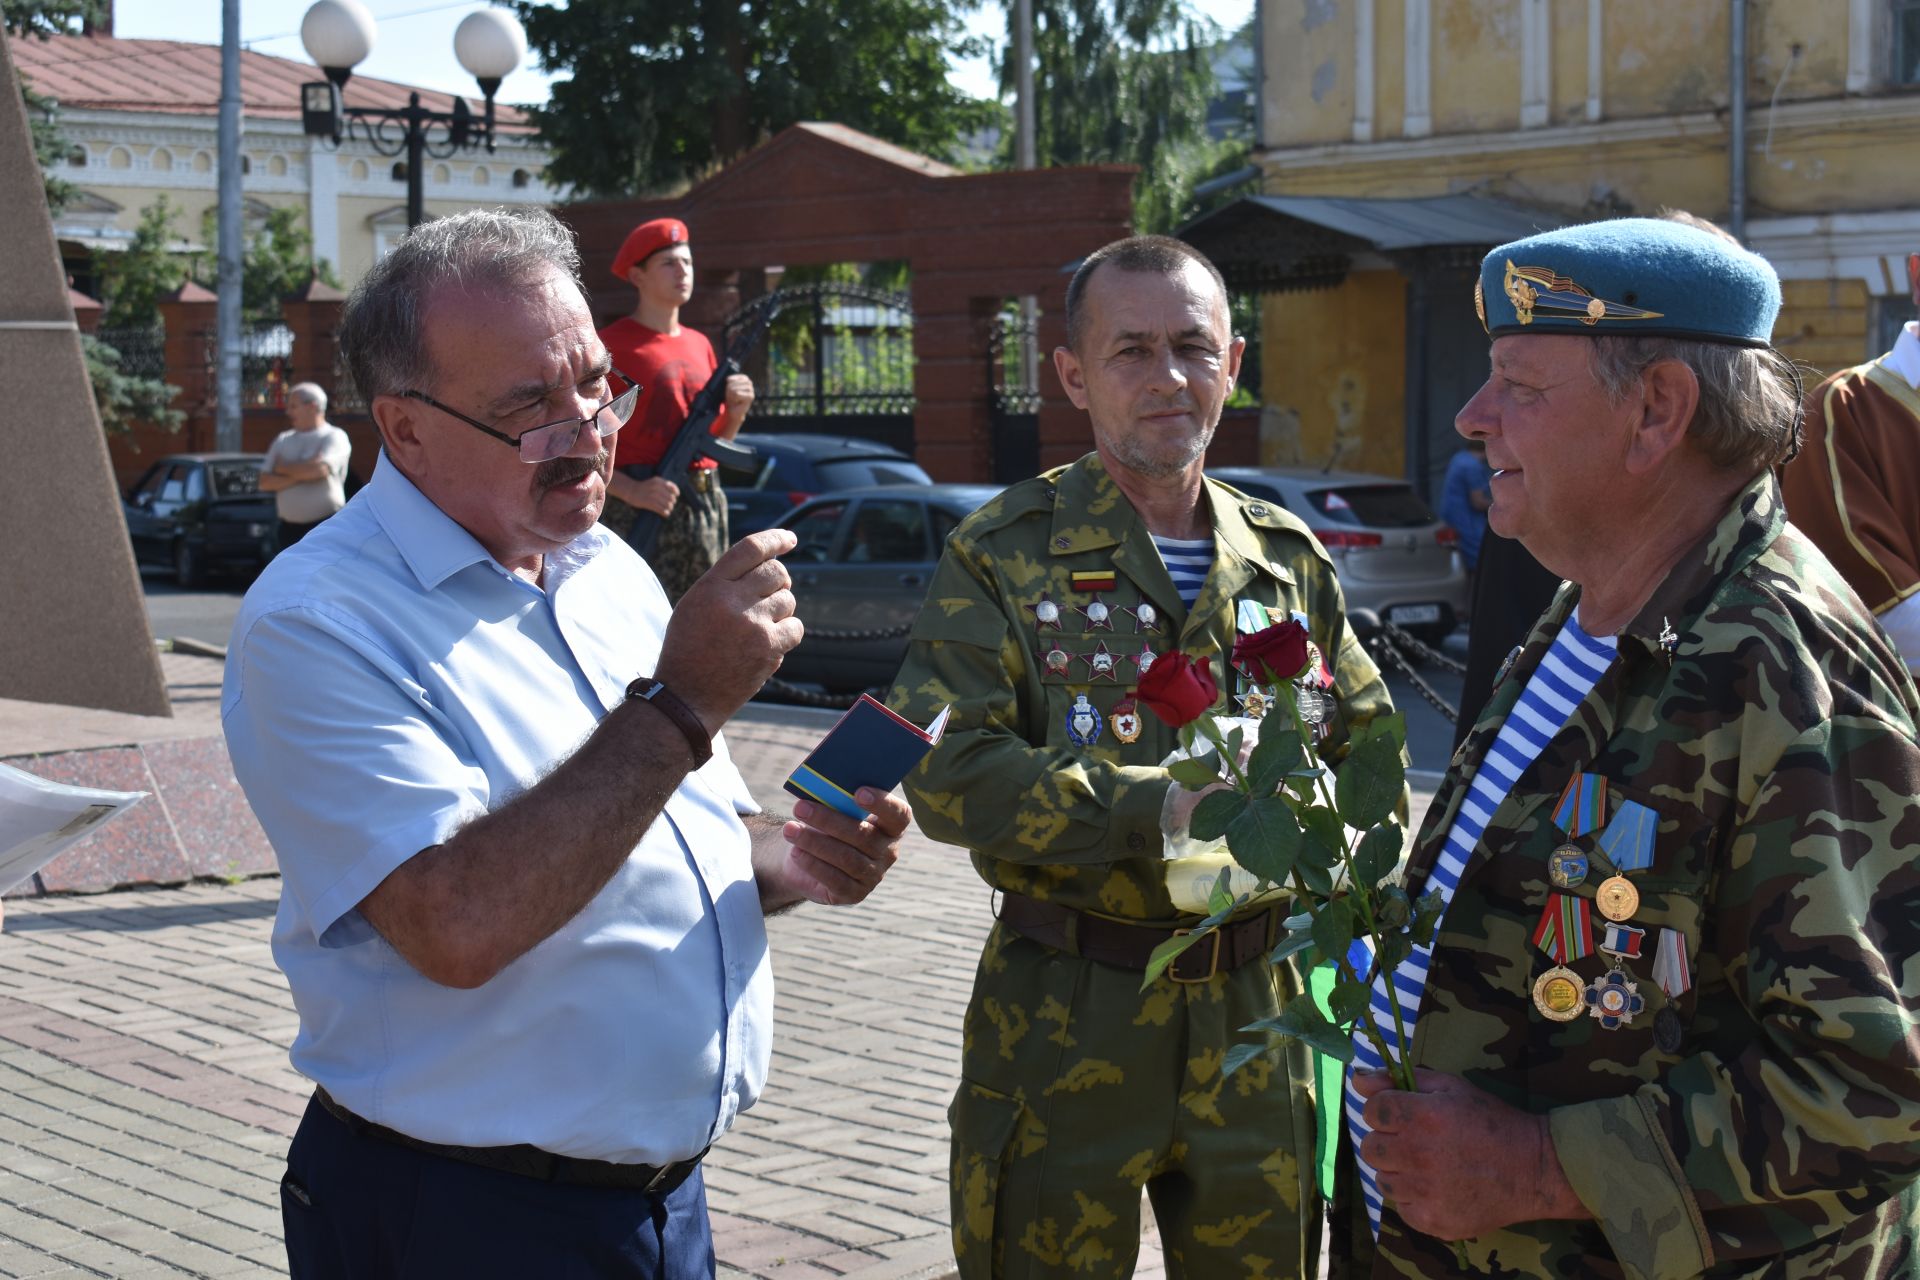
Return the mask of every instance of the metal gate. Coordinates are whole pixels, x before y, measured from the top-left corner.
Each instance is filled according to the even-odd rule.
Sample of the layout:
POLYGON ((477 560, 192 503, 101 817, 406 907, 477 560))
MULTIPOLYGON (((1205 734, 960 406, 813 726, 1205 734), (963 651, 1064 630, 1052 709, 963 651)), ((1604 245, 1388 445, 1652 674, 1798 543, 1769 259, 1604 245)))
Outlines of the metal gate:
POLYGON ((764 432, 816 432, 872 439, 912 454, 914 393, 913 315, 908 294, 851 284, 821 283, 781 288, 748 303, 725 320, 722 336, 727 344, 767 306, 780 308, 763 346, 748 367, 755 374, 756 394, 749 430, 764 432))
POLYGON ((993 317, 987 351, 989 382, 990 437, 992 480, 999 484, 1010 484, 1037 474, 1039 467, 1038 413, 1040 405, 1037 362, 1037 319, 1010 305, 993 317))

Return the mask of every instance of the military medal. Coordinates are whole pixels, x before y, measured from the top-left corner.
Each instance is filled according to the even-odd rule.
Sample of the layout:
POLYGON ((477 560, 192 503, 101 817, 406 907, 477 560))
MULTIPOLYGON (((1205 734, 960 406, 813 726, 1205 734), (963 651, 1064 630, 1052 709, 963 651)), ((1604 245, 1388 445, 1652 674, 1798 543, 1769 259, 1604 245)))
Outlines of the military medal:
POLYGON ((1523 651, 1523 646, 1516 645, 1509 652, 1498 669, 1489 691, 1497 689, 1504 683, 1523 651))
POLYGON ((1657 985, 1670 1000, 1677 999, 1692 987, 1683 936, 1671 928, 1662 928, 1658 942, 1652 975, 1657 985))
POLYGON ((1159 633, 1161 629, 1156 608, 1153 604, 1143 599, 1137 606, 1121 609, 1120 612, 1130 614, 1134 620, 1134 630, 1136 634, 1145 633, 1159 633))
POLYGON ((1662 627, 1657 640, 1669 667, 1673 665, 1678 643, 1678 637, 1671 625, 1670 620, 1663 616, 1662 627))
POLYGON ((1553 892, 1550 896, 1532 937, 1533 943, 1560 966, 1592 954, 1591 905, 1586 898, 1553 892))
POLYGON ((1255 720, 1262 720, 1271 708, 1271 698, 1266 690, 1258 685, 1253 685, 1237 698, 1246 717, 1255 720))
POLYGON ((1140 652, 1131 656, 1129 660, 1135 663, 1138 675, 1144 677, 1157 656, 1148 644, 1143 642, 1140 652))
POLYGON ((1049 630, 1060 631, 1060 611, 1058 603, 1051 600, 1044 592, 1039 601, 1025 606, 1034 615, 1037 633, 1049 630))
POLYGON ((1110 724, 1115 738, 1122 743, 1133 743, 1141 736, 1142 726, 1135 699, 1128 696, 1116 704, 1110 716, 1110 724))
MULTIPOLYGON (((1078 611, 1082 613, 1086 619, 1084 631, 1113 630, 1112 609, 1100 599, 1099 594, 1095 592, 1091 601, 1083 606, 1078 606, 1078 611)), ((1112 578, 1110 574, 1106 581, 1111 589, 1112 578)))
POLYGON ((1617 921, 1609 921, 1603 927, 1599 948, 1601 952, 1618 960, 1639 958, 1645 930, 1617 921))
POLYGON ((1678 1054, 1684 1043, 1684 1026, 1679 1016, 1671 1006, 1665 1006, 1656 1013, 1653 1024, 1653 1036, 1656 1047, 1660 1052, 1672 1055, 1678 1054))
POLYGON ((1104 680, 1111 681, 1116 679, 1117 656, 1106 648, 1105 641, 1101 641, 1093 653, 1085 656, 1084 660, 1088 664, 1092 681, 1104 680))
POLYGON ((1634 801, 1623 801, 1598 841, 1599 848, 1606 853, 1615 868, 1623 873, 1645 869, 1651 865, 1659 815, 1651 809, 1634 801))
POLYGON ((1553 822, 1571 836, 1578 837, 1599 828, 1604 821, 1607 795, 1607 779, 1602 775, 1580 772, 1569 779, 1553 811, 1553 822))
POLYGON ((1295 701, 1298 712, 1303 723, 1317 729, 1330 719, 1330 700, 1325 692, 1310 681, 1304 679, 1295 682, 1295 701))
POLYGON ((1585 985, 1574 971, 1557 965, 1544 973, 1535 981, 1532 994, 1535 1006, 1544 1017, 1557 1022, 1569 1022, 1577 1018, 1585 1008, 1585 985))
POLYGON ((1102 728, 1102 717, 1090 704, 1087 693, 1078 693, 1066 713, 1066 727, 1069 739, 1076 746, 1088 746, 1098 741, 1102 728))
POLYGON ((1623 876, 1615 875, 1602 882, 1596 893, 1594 901, 1603 916, 1612 921, 1624 921, 1630 919, 1639 910, 1640 900, 1638 891, 1632 883, 1623 876))
POLYGON ((1074 591, 1094 593, 1115 590, 1117 586, 1115 571, 1109 568, 1103 570, 1077 571, 1070 574, 1071 587, 1074 591))
POLYGON ((1577 846, 1569 843, 1556 848, 1549 857, 1548 870, 1551 882, 1559 889, 1571 889, 1583 883, 1589 871, 1589 861, 1586 853, 1577 846))
POLYGON ((1049 671, 1057 675, 1066 673, 1072 662, 1072 656, 1057 643, 1045 653, 1044 658, 1045 665, 1049 671))
POLYGON ((1637 985, 1618 967, 1611 969, 1586 988, 1584 998, 1588 1012, 1607 1030, 1615 1030, 1629 1023, 1645 1009, 1645 999, 1638 994, 1637 985))

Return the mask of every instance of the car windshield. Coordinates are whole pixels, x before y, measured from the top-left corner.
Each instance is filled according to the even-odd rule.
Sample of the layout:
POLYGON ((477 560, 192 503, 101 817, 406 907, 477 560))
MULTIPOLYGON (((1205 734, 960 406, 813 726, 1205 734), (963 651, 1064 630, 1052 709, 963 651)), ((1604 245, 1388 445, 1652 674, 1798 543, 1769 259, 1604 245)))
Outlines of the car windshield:
POLYGON ((897 484, 931 484, 931 477, 916 464, 908 460, 883 457, 861 457, 829 460, 818 463, 816 468, 822 490, 829 490, 897 484))
POLYGON ((1334 523, 1371 528, 1412 528, 1435 523, 1435 516, 1409 485, 1351 485, 1310 490, 1307 495, 1315 510, 1334 523))
POLYGON ((230 464, 213 465, 208 468, 215 496, 221 498, 251 495, 259 491, 259 467, 252 463, 234 463, 230 464))

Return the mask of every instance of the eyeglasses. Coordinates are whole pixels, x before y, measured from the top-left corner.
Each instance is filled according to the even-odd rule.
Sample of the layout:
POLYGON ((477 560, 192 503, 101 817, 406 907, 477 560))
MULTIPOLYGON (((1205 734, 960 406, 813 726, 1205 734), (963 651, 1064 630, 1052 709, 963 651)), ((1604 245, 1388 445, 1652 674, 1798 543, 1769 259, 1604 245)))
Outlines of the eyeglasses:
POLYGON ((574 448, 581 430, 590 424, 603 441, 626 424, 633 414, 641 387, 623 374, 613 370, 628 385, 626 390, 597 407, 593 413, 583 417, 571 417, 530 428, 516 436, 505 434, 421 392, 412 390, 400 393, 403 397, 417 399, 496 439, 517 446, 522 462, 535 464, 568 455, 574 448))

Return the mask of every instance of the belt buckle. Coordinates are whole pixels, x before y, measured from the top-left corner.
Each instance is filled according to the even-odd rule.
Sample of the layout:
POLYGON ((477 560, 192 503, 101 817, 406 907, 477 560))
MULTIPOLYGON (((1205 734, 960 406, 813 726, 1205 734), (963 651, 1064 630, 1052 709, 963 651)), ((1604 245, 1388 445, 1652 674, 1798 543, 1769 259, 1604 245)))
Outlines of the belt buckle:
MULTIPOLYGON (((1219 970, 1222 935, 1221 929, 1216 928, 1207 935, 1212 945, 1208 965, 1205 972, 1197 976, 1184 976, 1181 971, 1181 965, 1194 952, 1190 946, 1171 962, 1165 972, 1175 982, 1186 984, 1196 984, 1208 982, 1219 970)), ((1195 931, 1185 928, 1172 930, 1172 937, 1190 936, 1195 931)))
POLYGON ((645 1186, 643 1190, 650 1194, 655 1192, 675 1174, 685 1162, 672 1162, 659 1167, 654 1176, 645 1186))

